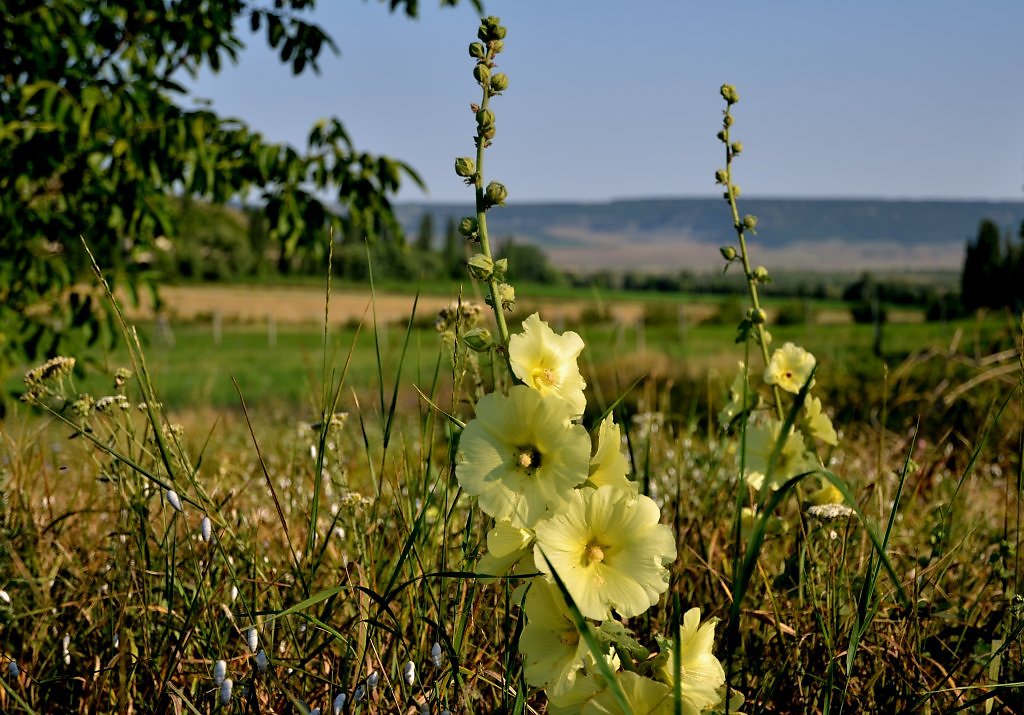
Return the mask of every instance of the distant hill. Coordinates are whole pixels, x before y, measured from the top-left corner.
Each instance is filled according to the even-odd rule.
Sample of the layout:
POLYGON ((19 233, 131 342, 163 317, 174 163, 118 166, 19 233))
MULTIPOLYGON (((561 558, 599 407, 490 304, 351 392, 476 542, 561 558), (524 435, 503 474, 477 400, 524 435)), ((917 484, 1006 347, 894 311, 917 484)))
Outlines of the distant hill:
MULTIPOLYGON (((740 210, 758 217, 757 235, 751 243, 754 260, 777 270, 920 269, 955 269, 961 265, 966 240, 975 236, 981 219, 989 218, 1015 235, 1024 217, 1024 202, 928 200, 825 199, 743 199, 740 210)), ((717 247, 734 240, 728 208, 724 200, 709 198, 619 200, 599 203, 512 203, 489 213, 490 234, 499 241, 508 237, 541 245, 558 266, 577 270, 628 269, 651 271, 705 270, 722 266, 717 247)), ((436 231, 440 234, 449 216, 458 219, 473 212, 470 204, 404 203, 396 206, 396 213, 409 235, 414 234, 425 211, 434 214, 436 231)))

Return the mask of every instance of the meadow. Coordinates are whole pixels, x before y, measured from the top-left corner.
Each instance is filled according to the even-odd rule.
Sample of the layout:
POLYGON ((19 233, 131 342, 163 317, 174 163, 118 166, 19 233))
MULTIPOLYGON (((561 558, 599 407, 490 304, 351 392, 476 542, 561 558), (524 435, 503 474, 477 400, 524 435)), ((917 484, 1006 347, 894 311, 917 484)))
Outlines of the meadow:
MULTIPOLYGON (((165 413, 172 472, 185 479, 180 513, 145 475, 161 473, 162 452, 136 403, 146 399, 136 377, 123 388, 132 409, 77 419, 70 407, 51 416, 22 407, 4 423, 3 655, 20 670, 0 691, 4 712, 96 712, 174 708, 199 713, 220 707, 215 666, 223 658, 241 696, 230 705, 240 712, 326 710, 344 693, 351 711, 540 711, 542 701, 525 686, 514 643, 521 633, 509 588, 482 585, 462 572, 486 549, 486 523, 453 481, 453 427, 436 408, 468 418, 468 388, 453 374, 450 349, 434 325, 437 312, 383 316, 375 328, 372 305, 365 324, 338 311, 327 331, 310 321, 279 323, 271 335, 265 320, 224 319, 216 336, 209 315, 173 323, 173 339, 152 321, 140 323, 146 365, 165 413), (402 680, 406 661, 419 668, 415 687, 402 680), (216 536, 205 541, 201 520, 205 513, 216 536), (260 635, 257 650, 245 642, 254 626, 260 635), (444 653, 434 666, 433 644, 444 653)), ((873 355, 874 326, 823 321, 773 328, 776 342, 798 341, 817 356, 822 393, 844 443, 827 462, 850 483, 873 529, 889 527, 887 552, 900 581, 881 577, 851 673, 841 675, 874 561, 865 529, 855 521, 818 522, 793 503, 780 509, 759 559, 756 582, 745 600, 732 680, 748 700, 743 712, 852 711, 1019 710, 1021 604, 1016 600, 1020 398, 1000 403, 1020 385, 1015 325, 1006 315, 948 323, 892 322, 885 326, 883 358, 873 355)), ((684 605, 703 604, 702 616, 728 617, 736 468, 715 416, 724 404, 742 346, 734 344, 735 325, 667 320, 657 304, 633 306, 649 323, 562 317, 587 343, 580 364, 593 398, 584 419, 592 424, 614 402, 633 476, 669 516, 681 556, 672 571, 671 593, 684 605)), ((114 394, 111 375, 132 360, 124 343, 74 382, 68 396, 114 394)), ((649 633, 673 618, 666 603, 630 627, 649 633)), ((683 302, 684 314, 714 315, 715 303, 683 302)))
POLYGON ((467 248, 466 279, 415 293, 332 285, 329 269, 323 287, 168 286, 168 311, 157 316, 142 305, 125 314, 91 253, 97 281, 120 328, 120 343, 110 351, 84 345, 26 369, 0 438, 0 713, 473 713, 618 715, 1024 712, 1024 598, 1020 595, 1024 405, 1021 321, 1006 311, 938 324, 892 308, 885 323, 858 324, 836 303, 785 304, 765 297, 772 274, 754 261, 756 216, 742 214, 732 171, 743 146, 733 137, 737 90, 722 84, 723 216, 736 238, 719 250, 724 265, 743 275, 743 296, 633 295, 514 284, 515 271, 492 251, 486 217, 509 197, 503 184, 484 180, 484 155, 496 133, 492 104, 510 85, 496 67, 507 30, 488 16, 468 49, 482 102, 473 105, 475 154, 454 162, 475 197, 476 212, 458 224, 467 248))

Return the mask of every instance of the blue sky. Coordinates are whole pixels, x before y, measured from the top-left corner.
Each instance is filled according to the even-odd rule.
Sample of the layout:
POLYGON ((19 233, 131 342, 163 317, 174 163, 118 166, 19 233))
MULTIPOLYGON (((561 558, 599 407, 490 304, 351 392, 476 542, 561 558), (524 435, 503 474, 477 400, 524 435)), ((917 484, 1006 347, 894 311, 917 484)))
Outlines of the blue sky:
MULTIPOLYGON (((500 17, 509 30, 499 68, 510 76, 510 90, 494 101, 498 131, 487 161, 487 175, 508 185, 511 201, 601 200, 648 196, 714 196, 713 174, 723 161, 716 135, 720 121, 719 84, 729 81, 740 90, 733 135, 745 144, 735 174, 745 196, 1023 199, 1024 191, 1024 0, 858 0, 854 2, 713 0, 489 0, 486 11, 500 17)), ((193 82, 195 95, 211 99, 217 111, 243 119, 270 138, 304 146, 309 127, 321 117, 339 116, 359 149, 388 154, 412 164, 429 184, 427 196, 411 185, 399 195, 406 200, 470 201, 470 194, 451 169, 455 156, 472 154, 473 119, 467 105, 480 99, 465 46, 474 39, 478 21, 470 5, 444 10, 425 0, 419 20, 391 14, 377 0, 322 0, 312 18, 337 40, 342 55, 324 54, 321 74, 295 77, 273 57, 261 35, 242 34, 249 45, 236 66, 193 82)))

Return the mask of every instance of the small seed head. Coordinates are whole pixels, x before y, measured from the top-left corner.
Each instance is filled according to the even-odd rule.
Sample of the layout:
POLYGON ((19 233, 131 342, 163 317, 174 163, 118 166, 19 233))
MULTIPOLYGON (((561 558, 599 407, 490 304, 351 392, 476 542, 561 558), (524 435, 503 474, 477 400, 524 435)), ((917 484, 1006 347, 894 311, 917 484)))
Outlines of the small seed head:
POLYGON ((731 150, 734 155, 738 155, 743 152, 743 147, 742 142, 736 141, 731 144, 731 150))
POLYGON ((727 175, 725 170, 720 169, 715 172, 715 182, 718 184, 725 184, 727 180, 727 175))
POLYGON ((738 93, 736 89, 733 85, 723 84, 720 89, 721 96, 729 105, 737 103, 739 100, 738 93))
POLYGON ((505 283, 501 283, 498 287, 498 298, 502 308, 510 311, 515 309, 515 291, 512 285, 505 283))

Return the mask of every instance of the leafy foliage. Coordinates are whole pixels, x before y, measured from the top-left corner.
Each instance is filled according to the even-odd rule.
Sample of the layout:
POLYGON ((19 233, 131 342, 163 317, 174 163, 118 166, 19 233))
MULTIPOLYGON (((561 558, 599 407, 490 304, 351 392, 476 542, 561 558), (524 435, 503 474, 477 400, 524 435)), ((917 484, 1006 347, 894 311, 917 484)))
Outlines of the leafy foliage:
MULTIPOLYGON (((134 290, 153 283, 147 258, 156 238, 174 233, 172 196, 200 197, 217 203, 258 198, 265 207, 267 237, 280 246, 284 259, 301 252, 323 250, 322 238, 329 229, 346 241, 373 240, 383 232, 401 235, 388 198, 405 178, 421 183, 409 166, 395 160, 358 151, 338 118, 324 119, 311 128, 305 149, 271 142, 240 121, 224 118, 204 107, 186 108, 189 93, 179 80, 238 61, 245 30, 261 35, 295 74, 317 70, 322 50, 338 50, 327 32, 304 18, 316 0, 276 0, 270 8, 243 1, 172 0, 156 4, 142 0, 14 0, 7 2, 0 34, 0 227, 0 378, 16 364, 55 354, 69 337, 95 339, 112 335, 94 309, 97 302, 82 239, 87 240, 110 281, 134 290)), ((415 0, 391 0, 390 7, 414 15, 419 7, 415 0)))

